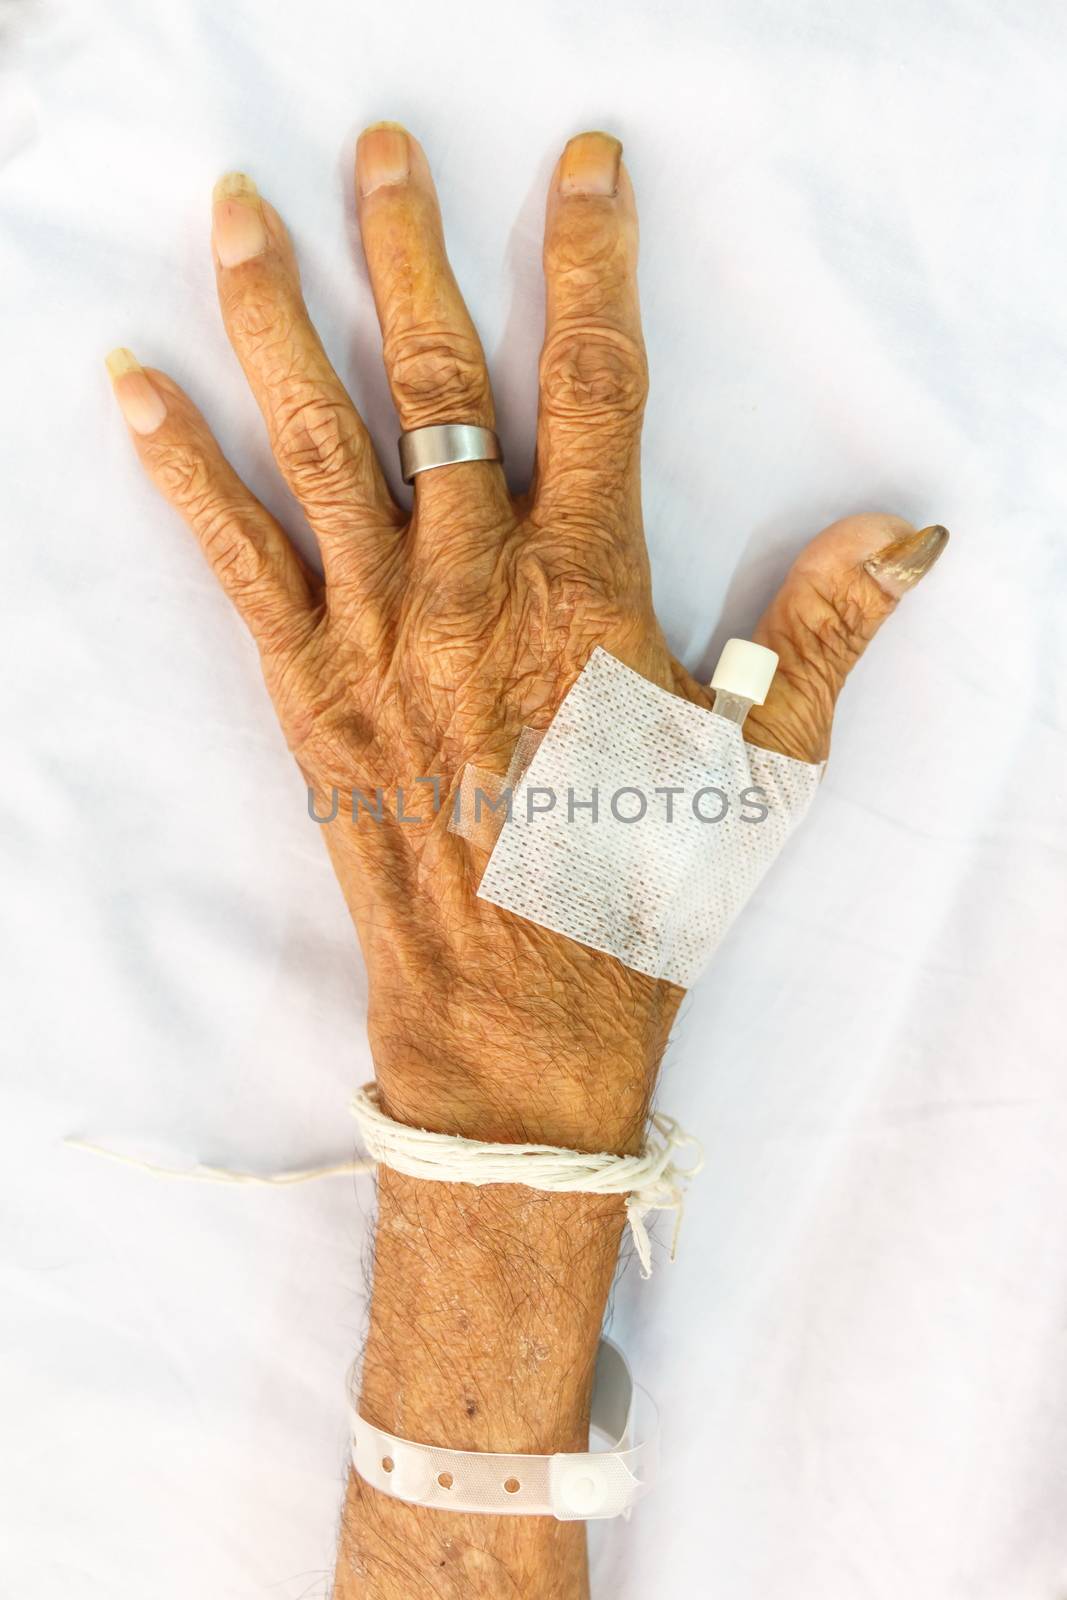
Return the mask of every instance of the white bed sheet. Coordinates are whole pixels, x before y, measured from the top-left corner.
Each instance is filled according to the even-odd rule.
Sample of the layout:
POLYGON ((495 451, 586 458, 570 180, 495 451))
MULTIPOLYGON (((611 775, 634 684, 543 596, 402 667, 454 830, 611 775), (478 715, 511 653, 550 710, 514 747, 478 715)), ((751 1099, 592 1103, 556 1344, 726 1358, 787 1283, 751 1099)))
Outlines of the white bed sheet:
POLYGON ((626 1525, 597 1530, 595 1596, 817 1600, 1058 1600, 1067 1585, 1067 1146, 1062 1009, 1067 891, 1064 829, 1065 17, 1056 4, 756 0, 755 4, 283 4, 11 0, 0 9, 0 266, 3 280, 2 921, 4 948, 0 1591, 23 1600, 325 1595, 344 1467, 343 1371, 364 1329, 372 1192, 362 1180, 268 1193, 157 1182, 64 1148, 71 1133, 158 1158, 270 1170, 348 1151, 347 1091, 368 1076, 362 970, 345 912, 244 638, 189 537, 143 481, 107 393, 102 354, 120 341, 176 375, 203 404, 238 467, 285 517, 293 514, 215 312, 205 219, 212 181, 233 165, 250 169, 293 226, 317 323, 389 456, 394 430, 347 189, 354 132, 369 119, 399 116, 422 136, 438 176, 454 263, 488 348, 513 478, 529 468, 541 308, 539 240, 544 185, 563 138, 590 124, 624 137, 643 220, 642 288, 653 382, 645 451, 647 521, 659 608, 673 645, 694 669, 752 623, 801 541, 841 512, 882 507, 954 530, 946 561, 878 639, 842 703, 833 759, 816 810, 687 1002, 662 1079, 661 1102, 707 1142, 675 1268, 618 1285, 613 1326, 663 1410, 665 1481, 626 1525))

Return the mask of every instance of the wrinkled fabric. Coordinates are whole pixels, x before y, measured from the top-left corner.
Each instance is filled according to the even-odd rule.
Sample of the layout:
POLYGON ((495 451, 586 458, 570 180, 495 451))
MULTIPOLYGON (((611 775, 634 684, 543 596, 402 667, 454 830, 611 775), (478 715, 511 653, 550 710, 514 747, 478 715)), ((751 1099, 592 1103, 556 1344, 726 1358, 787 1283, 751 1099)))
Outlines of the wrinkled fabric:
POLYGON ((1064 846, 1065 18, 1052 3, 605 3, 445 7, 143 0, 10 0, 0 11, 1 481, 3 485, 0 1208, 1 1589, 24 1600, 242 1600, 327 1594, 346 1455, 344 1373, 364 1331, 373 1194, 363 1178, 278 1190, 161 1183, 61 1145, 72 1134, 154 1160, 270 1173, 351 1155, 350 1092, 370 1076, 361 959, 298 774, 275 726, 253 651, 189 534, 144 480, 108 391, 102 356, 120 342, 173 375, 204 409, 236 467, 311 550, 217 316, 208 231, 210 186, 228 168, 248 169, 291 226, 312 314, 399 484, 392 413, 349 188, 355 130, 380 116, 405 119, 424 141, 440 185, 451 258, 490 359, 511 482, 529 477, 543 296, 539 259, 545 186, 565 137, 601 125, 623 137, 642 215, 641 292, 652 380, 643 447, 644 505, 657 608, 674 651, 705 680, 725 639, 751 630, 803 542, 836 515, 873 508, 951 527, 949 553, 873 643, 844 695, 819 799, 687 998, 666 1062, 661 1100, 706 1146, 678 1257, 642 1284, 631 1266, 613 1296, 612 1332, 662 1413, 662 1482, 628 1523, 594 1531, 594 1595, 622 1600, 1058 1600, 1067 1583, 1065 1358, 1067 1138, 1061 1005, 1067 870, 1064 846))

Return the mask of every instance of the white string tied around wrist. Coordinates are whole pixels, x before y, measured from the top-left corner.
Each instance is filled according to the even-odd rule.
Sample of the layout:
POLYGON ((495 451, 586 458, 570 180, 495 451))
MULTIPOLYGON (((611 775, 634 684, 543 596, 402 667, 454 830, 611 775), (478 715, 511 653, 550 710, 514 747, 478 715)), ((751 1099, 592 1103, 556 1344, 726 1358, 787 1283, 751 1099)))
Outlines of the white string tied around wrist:
POLYGON ((552 1193, 585 1193, 626 1196, 626 1213, 643 1279, 651 1276, 651 1245, 645 1218, 656 1209, 676 1212, 669 1257, 674 1260, 685 1201, 685 1184, 703 1167, 703 1153, 698 1139, 683 1132, 674 1118, 654 1112, 644 1146, 639 1154, 591 1153, 540 1144, 494 1143, 432 1132, 396 1122, 382 1111, 375 1083, 359 1089, 350 1104, 368 1152, 375 1161, 418 1179, 478 1185, 512 1183, 552 1193), (677 1166, 674 1153, 688 1146, 696 1151, 695 1161, 687 1167, 677 1166))
POLYGON ((394 1121, 381 1110, 376 1083, 369 1083, 355 1093, 350 1107, 359 1127, 370 1158, 265 1175, 200 1164, 185 1170, 158 1165, 71 1137, 63 1143, 157 1176, 204 1182, 279 1187, 336 1176, 368 1173, 379 1163, 416 1179, 478 1185, 511 1183, 554 1193, 588 1193, 625 1196, 626 1213, 643 1279, 651 1276, 651 1244, 645 1219, 652 1210, 672 1210, 676 1212, 669 1257, 675 1259, 687 1181, 703 1168, 701 1142, 681 1130, 676 1120, 663 1113, 653 1113, 643 1150, 635 1155, 598 1154, 545 1145, 483 1142, 455 1135, 440 1134, 394 1121), (688 1146, 697 1154, 688 1168, 675 1165, 674 1153, 688 1146))

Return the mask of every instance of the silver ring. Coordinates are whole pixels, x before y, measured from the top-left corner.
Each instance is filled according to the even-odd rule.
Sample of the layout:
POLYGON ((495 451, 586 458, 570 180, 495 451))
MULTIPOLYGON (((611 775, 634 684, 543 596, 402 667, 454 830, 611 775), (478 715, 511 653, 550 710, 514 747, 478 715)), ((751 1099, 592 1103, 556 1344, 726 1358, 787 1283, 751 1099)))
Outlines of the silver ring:
POLYGON ((502 462, 503 456, 499 438, 493 430, 475 425, 450 423, 422 427, 402 433, 398 441, 401 472, 404 482, 410 484, 419 472, 460 462, 484 460, 502 462))

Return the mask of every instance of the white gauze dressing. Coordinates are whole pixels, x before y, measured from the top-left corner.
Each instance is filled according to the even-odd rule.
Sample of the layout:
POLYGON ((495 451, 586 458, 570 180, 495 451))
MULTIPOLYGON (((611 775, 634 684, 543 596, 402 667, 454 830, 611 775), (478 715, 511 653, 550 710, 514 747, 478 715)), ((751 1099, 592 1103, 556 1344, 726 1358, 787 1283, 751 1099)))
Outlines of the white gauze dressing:
POLYGON ((738 724, 659 688, 598 647, 565 698, 514 788, 510 813, 501 827, 477 892, 480 898, 609 955, 638 971, 689 988, 809 807, 824 768, 746 743, 738 724))

